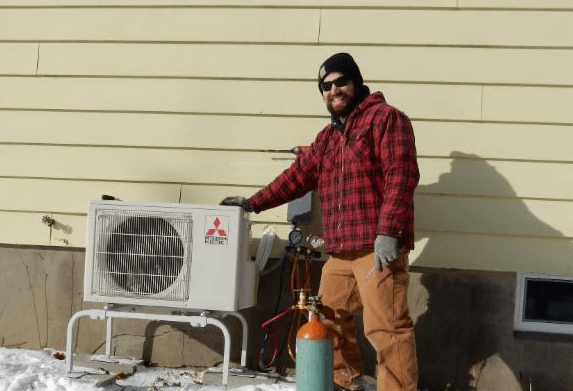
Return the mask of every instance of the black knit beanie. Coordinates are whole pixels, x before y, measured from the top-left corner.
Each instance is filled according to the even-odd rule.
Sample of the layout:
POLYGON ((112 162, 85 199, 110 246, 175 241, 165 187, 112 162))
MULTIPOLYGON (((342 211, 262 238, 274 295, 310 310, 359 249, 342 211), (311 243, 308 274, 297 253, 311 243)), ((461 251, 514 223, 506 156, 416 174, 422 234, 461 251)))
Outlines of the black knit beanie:
POLYGON ((334 72, 340 72, 351 79, 358 90, 363 86, 363 79, 358 66, 350 54, 346 53, 337 53, 325 60, 319 69, 318 78, 318 86, 321 93, 322 93, 321 83, 328 74, 334 72))

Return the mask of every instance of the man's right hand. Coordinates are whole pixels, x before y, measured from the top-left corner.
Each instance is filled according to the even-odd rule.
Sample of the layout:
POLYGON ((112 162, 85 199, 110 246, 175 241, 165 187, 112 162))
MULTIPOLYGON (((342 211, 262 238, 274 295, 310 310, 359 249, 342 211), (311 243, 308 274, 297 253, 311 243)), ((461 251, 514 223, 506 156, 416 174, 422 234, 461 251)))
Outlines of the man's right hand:
POLYGON ((227 197, 223 199, 220 203, 220 205, 234 206, 238 206, 243 208, 244 210, 248 212, 252 212, 252 210, 248 204, 248 202, 247 198, 239 196, 230 196, 232 197, 227 197))

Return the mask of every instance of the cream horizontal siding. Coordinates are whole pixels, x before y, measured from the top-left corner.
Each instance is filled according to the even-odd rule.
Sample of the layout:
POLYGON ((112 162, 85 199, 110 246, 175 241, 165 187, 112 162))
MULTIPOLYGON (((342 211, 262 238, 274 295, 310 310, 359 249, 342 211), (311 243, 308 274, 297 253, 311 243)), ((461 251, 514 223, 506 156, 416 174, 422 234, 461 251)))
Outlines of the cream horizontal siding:
POLYGON ((318 64, 334 51, 349 51, 364 64, 360 67, 368 81, 430 82, 435 83, 540 85, 573 86, 573 74, 565 67, 559 67, 554 65, 573 63, 573 53, 568 50, 551 49, 430 47, 356 47, 342 46, 337 48, 318 46, 220 44, 214 46, 199 44, 92 44, 88 45, 74 44, 42 43, 40 47, 40 60, 38 74, 47 75, 79 76, 83 75, 98 76, 158 77, 233 78, 275 78, 312 80, 318 64))
POLYGON ((330 50, 311 45, 305 46, 284 44, 280 45, 219 44, 215 45, 195 44, 112 44, 106 43, 78 44, 42 43, 40 54, 42 60, 37 73, 45 75, 78 75, 148 77, 176 77, 215 78, 262 78, 309 79, 316 72, 316 65, 330 50))
MULTIPOLYGON (((317 96, 315 85, 309 82, 201 80, 129 79, 58 78, 34 78, 0 77, 0 89, 14 93, 0 95, 0 106, 9 109, 132 111, 184 113, 215 113, 224 111, 229 114, 252 114, 318 116, 324 109, 323 104, 317 96), (228 91, 247 89, 250 94, 235 94, 228 91), (274 100, 267 99, 278 89, 282 90, 274 100), (78 91, 86 92, 78 95, 78 91)), ((561 88, 522 87, 517 89, 505 87, 483 87, 475 86, 461 85, 411 84, 386 84, 372 83, 373 90, 382 90, 391 102, 399 107, 411 108, 405 112, 413 118, 464 120, 475 120, 571 123, 572 119, 567 109, 573 101, 573 90, 561 88), (539 101, 552 102, 545 105, 539 105, 539 101)))
MULTIPOLYGON (((548 203, 543 200, 519 200, 515 198, 502 198, 482 197, 478 199, 470 197, 448 196, 435 193, 425 193, 417 195, 417 225, 420 230, 494 235, 499 234, 506 235, 556 238, 573 236, 569 218, 573 205, 569 202, 558 202, 548 203)), ((247 196, 252 193, 253 188, 237 187, 222 187, 201 185, 185 185, 180 194, 180 186, 161 184, 150 184, 116 183, 56 180, 14 179, 0 179, 0 184, 5 188, 10 188, 13 192, 3 194, 0 198, 0 209, 12 208, 11 213, 19 212, 32 213, 36 218, 33 223, 35 230, 43 228, 41 216, 53 214, 83 216, 86 212, 87 201, 99 199, 102 194, 114 195, 119 198, 132 201, 151 201, 188 202, 212 204, 221 199, 229 193, 247 196), (74 194, 73 202, 69 202, 69 194, 74 194), (42 198, 38 199, 38 190, 41 190, 42 198)), ((253 216, 253 221, 260 224, 286 225, 286 207, 281 207, 253 216)))
POLYGON ((228 9, 208 8, 198 9, 146 8, 102 8, 90 9, 66 8, 44 9, 24 9, 6 8, 0 10, 0 35, 3 40, 34 41, 183 41, 201 42, 222 41, 230 42, 251 41, 276 42, 317 42, 319 12, 315 10, 289 9, 272 10, 268 9, 228 9))
POLYGON ((31 7, 44 6, 50 6, 54 7, 61 6, 157 6, 165 7, 176 6, 209 6, 213 7, 222 6, 232 6, 251 7, 255 6, 276 7, 346 7, 352 6, 357 7, 437 7, 455 7, 458 0, 356 0, 349 4, 347 0, 251 0, 247 1, 227 0, 218 0, 214 1, 204 0, 171 0, 167 1, 159 0, 65 0, 0 0, 0 7, 5 6, 31 7))
POLYGON ((307 7, 342 7, 346 8, 359 7, 398 7, 405 8, 412 7, 435 8, 462 8, 525 9, 555 9, 560 10, 573 9, 569 0, 546 0, 541 4, 536 0, 401 0, 355 0, 351 4, 346 0, 252 0, 248 1, 226 0, 207 1, 203 0, 123 0, 119 1, 101 0, 0 0, 0 7, 5 6, 16 7, 59 6, 160 6, 166 7, 173 6, 251 6, 284 7, 302 6, 307 7))
MULTIPOLYGON (((0 107, 11 109, 126 111, 183 113, 200 113, 317 116, 324 116, 324 105, 319 96, 317 86, 312 82, 292 81, 205 80, 140 79, 48 78, 36 78, 0 77, 0 89, 14 91, 9 95, 0 95, 0 107), (238 93, 234 91, 248 91, 248 93, 238 93)), ((405 112, 413 118, 441 118, 471 120, 479 120, 481 115, 481 86, 461 86, 393 84, 372 83, 373 90, 382 89, 389 100, 400 107, 412 107, 405 112), (431 101, 426 98, 432 96, 431 101)))
MULTIPOLYGON (((272 180, 291 160, 275 160, 262 154, 257 157, 250 158, 251 154, 231 154, 171 151, 160 153, 146 150, 127 154, 120 150, 108 151, 103 148, 87 149, 52 147, 21 147, 15 148, 2 146, 0 160, 0 176, 3 180, 23 178, 52 178, 61 180, 79 181, 79 184, 69 183, 75 193, 99 198, 101 194, 111 193, 123 199, 144 200, 151 195, 160 196, 161 192, 151 192, 154 184, 165 184, 173 192, 179 187, 172 184, 203 184, 213 202, 219 200, 218 195, 230 189, 219 189, 214 193, 210 186, 239 186, 237 178, 240 178, 241 193, 248 193, 272 180), (107 181, 140 182, 151 188, 146 192, 135 187, 130 191, 122 190, 123 185, 102 183, 86 184, 81 181, 107 181), (140 197, 133 197, 134 193, 141 193, 140 197), (79 187, 87 187, 84 191, 80 192, 79 187), (154 156, 151 162, 146 156, 154 156), (92 166, 89 170, 84 166, 92 166)), ((572 168, 564 164, 511 163, 501 162, 488 164, 487 162, 420 158, 422 178, 418 194, 438 194, 483 197, 570 200, 573 194, 570 187, 552 179, 553 175, 565 178, 570 177, 572 168)), ((2 209, 10 209, 17 196, 20 200, 17 204, 34 195, 30 189, 23 188, 29 194, 24 198, 16 191, 7 195, 9 202, 2 202, 2 209)), ((67 188, 57 181, 51 184, 50 194, 64 202, 67 188)), ((161 200, 174 200, 165 189, 165 196, 161 196, 161 200)), ((33 184, 42 190, 48 183, 38 182, 33 184)), ((72 211, 65 207, 65 211, 77 213, 84 209, 75 207, 72 211)), ((49 202, 39 200, 40 204, 46 202, 46 209, 52 210, 49 202)), ((37 202, 31 210, 43 210, 37 202)), ((21 192, 14 181, 9 184, 21 192)), ((77 201, 71 205, 79 205, 77 201)))
POLYGON ((246 115, 171 114, 78 112, 53 111, 24 111, 0 111, 0 123, 6 131, 0 133, 0 143, 26 143, 82 145, 131 146, 143 147, 222 149, 245 150, 287 150, 299 145, 307 145, 314 139, 314 132, 325 124, 326 118, 311 118, 246 115))
POLYGON ((43 214, 32 212, 26 212, 0 211, 0 235, 2 239, 2 243, 17 244, 24 245, 28 244, 41 245, 45 246, 50 244, 50 232, 48 227, 41 223, 43 214))
POLYGON ((38 52, 38 44, 3 43, 0 43, 0 75, 31 75, 36 73, 38 52))
POLYGON ((477 198, 447 197, 439 195, 417 196, 417 229, 422 230, 433 230, 445 232, 471 233, 498 235, 528 236, 553 238, 564 237, 573 238, 573 230, 569 218, 563 216, 570 216, 573 211, 573 202, 556 202, 550 203, 540 200, 499 199, 477 198))
POLYGON ((454 13, 450 10, 400 9, 360 10, 328 9, 298 9, 156 8, 151 9, 141 8, 85 9, 79 8, 29 9, 5 8, 0 10, 0 35, 4 40, 33 41, 86 41, 203 42, 243 42, 247 41, 274 42, 317 43, 317 37, 320 43, 430 45, 513 46, 568 47, 572 46, 573 16, 568 12, 550 12, 546 11, 512 12, 461 10, 454 13), (520 26, 523 28, 506 28, 506 26, 520 26))
POLYGON ((151 201, 160 200, 172 202, 178 202, 180 197, 181 185, 175 184, 143 183, 132 183, 101 181, 93 181, 20 178, 10 178, 2 177, 0 181, 0 187, 12 191, 0 193, 0 209, 4 210, 9 209, 16 211, 32 211, 48 213, 58 212, 60 213, 86 215, 88 201, 99 199, 103 195, 111 195, 124 200, 143 201, 151 201), (38 196, 39 190, 43 196, 38 196))
POLYGON ((535 0, 458 0, 456 5, 460 8, 477 8, 506 9, 528 9, 545 10, 549 9, 560 10, 570 10, 573 8, 571 2, 567 0, 546 0, 542 2, 535 0))
MULTIPOLYGON (((243 186, 229 186, 221 187, 216 185, 202 184, 184 185, 164 183, 139 183, 131 181, 117 182, 90 180, 84 180, 17 178, 8 178, 2 177, 0 181, 0 187, 12 191, 0 193, 0 210, 9 210, 13 212, 28 212, 49 214, 56 213, 71 215, 86 215, 88 201, 100 199, 101 195, 110 195, 123 200, 142 202, 150 202, 157 201, 213 204, 227 196, 230 190, 234 194, 249 196, 254 188, 243 186), (39 189, 43 197, 37 197, 39 189), (70 198, 71 193, 74 197, 70 198)), ((258 223, 271 222, 277 223, 286 222, 286 207, 282 206, 252 216, 252 220, 258 223)))
POLYGON ((425 47, 395 46, 359 47, 348 49, 365 63, 360 69, 372 80, 390 80, 414 83, 416 82, 472 84, 487 85, 491 84, 532 85, 543 85, 572 86, 573 76, 565 67, 555 65, 570 63, 573 59, 573 53, 569 50, 539 48, 459 47, 425 47))
POLYGON ((431 232, 419 231, 416 249, 411 254, 411 258, 416 260, 416 264, 432 267, 458 268, 470 265, 472 269, 499 270, 525 270, 566 273, 573 273, 573 264, 571 260, 571 253, 573 249, 571 238, 535 238, 519 236, 466 234, 433 231, 431 232))
MULTIPOLYGON (((530 161, 559 162, 570 163, 573 157, 570 146, 573 142, 573 133, 568 125, 480 122, 458 122, 418 121, 414 120, 415 135, 419 154, 434 157, 465 157, 481 160, 495 159, 512 160, 522 160, 526 157, 530 161)), ((495 161, 496 166, 500 163, 495 161)), ((529 166, 527 171, 532 170, 529 166)))
POLYGON ((227 152, 213 153, 209 151, 165 150, 158 150, 123 148, 90 148, 78 147, 74 148, 54 146, 0 145, 0 176, 42 177, 68 179, 74 179, 147 181, 169 183, 190 183, 233 184, 240 183, 244 185, 259 186, 265 183, 285 168, 293 159, 286 160, 280 155, 275 156, 261 153, 237 152, 227 152))
MULTIPOLYGON (((326 118, 275 117, 230 115, 224 116, 204 115, 127 113, 24 111, 0 111, 0 123, 5 131, 0 132, 0 143, 25 143, 85 145, 98 145, 195 148, 258 150, 286 150, 298 145, 308 145, 314 137, 315 132, 325 124, 326 118)), ((567 125, 514 124, 475 122, 449 122, 414 120, 419 155, 435 157, 448 157, 457 150, 484 159, 501 159, 520 160, 527 156, 529 160, 552 162, 558 161, 571 162, 571 146, 573 142, 573 133, 567 125), (539 142, 547 139, 552 142, 539 142)))
POLYGON ((573 14, 568 12, 549 12, 545 11, 513 12, 461 10, 454 12, 447 10, 327 10, 321 12, 320 42, 327 43, 425 45, 449 45, 539 47, 573 47, 573 14))
POLYGON ((441 158, 420 158, 420 169, 421 175, 420 184, 417 190, 420 193, 430 193, 482 197, 483 196, 498 197, 567 200, 573 199, 573 191, 566 178, 571 177, 573 166, 569 163, 523 162, 516 162, 480 159, 478 155, 453 153, 451 159, 441 158), (554 178, 565 178, 558 181, 554 178))
MULTIPOLYGON (((131 201, 170 201, 214 203, 231 194, 248 196, 272 179, 292 162, 294 156, 286 151, 297 145, 308 145, 328 119, 315 79, 319 63, 334 52, 349 51, 358 60, 367 83, 413 119, 422 179, 416 193, 418 238, 411 260, 416 265, 498 270, 572 270, 573 231, 570 219, 573 197, 571 181, 573 167, 571 105, 573 47, 570 6, 563 2, 472 1, 372 0, 253 1, 131 0, 104 2, 89 0, 0 0, 0 186, 8 190, 0 196, 0 219, 10 225, 0 231, 0 242, 62 246, 84 246, 86 202, 107 193, 131 201), (40 221, 47 214, 58 222, 51 229, 40 221)), ((284 241, 288 228, 285 206, 253 216, 254 247, 267 224, 275 227, 284 241)))
MULTIPOLYGON (((324 117, 312 118, 248 115, 227 115, 120 113, 31 111, 0 111, 0 124, 5 131, 0 132, 0 143, 32 143, 62 145, 91 145, 194 148, 253 150, 286 150, 298 145, 309 145, 315 134, 326 122, 324 117)), ((499 159, 520 160, 527 156, 529 160, 552 162, 559 161, 570 162, 573 133, 568 125, 513 124, 477 122, 452 122, 413 120, 419 154, 424 156, 449 158, 456 151, 463 151, 468 155, 475 155, 481 159, 499 159), (539 142, 547 139, 552 142, 539 142)))
MULTIPOLYGON (((19 207, 25 210, 55 210, 71 213, 83 213, 85 202, 108 193, 123 199, 144 200, 158 199, 176 201, 179 189, 178 183, 210 183, 214 186, 231 183, 239 176, 243 184, 250 184, 252 188, 236 189, 224 188, 210 189, 206 186, 188 186, 183 192, 182 201, 213 203, 221 199, 232 190, 234 194, 249 195, 257 187, 265 184, 290 163, 290 159, 270 159, 264 154, 253 160, 253 153, 240 153, 214 154, 209 152, 168 150, 151 152, 155 159, 149 160, 150 151, 146 149, 128 150, 121 148, 83 148, 28 146, 6 146, 0 149, 0 176, 32 177, 60 177, 62 181, 37 181, 1 180, 14 193, 6 199, 0 199, 3 209, 19 207), (128 182, 149 181, 160 182, 166 185, 143 184, 138 186, 147 188, 147 193, 133 186, 86 182, 110 180, 128 182), (47 197, 34 203, 33 187, 40 188, 47 197), (76 204, 72 206, 66 200, 66 194, 76 194, 76 204), (49 205, 49 199, 60 204, 49 205)), ((573 195, 571 188, 554 181, 547 173, 567 178, 573 174, 571 165, 552 164, 550 169, 539 169, 540 164, 498 162, 499 167, 479 161, 467 160, 462 162, 454 160, 450 174, 442 174, 432 183, 426 184, 423 180, 418 191, 420 229, 463 230, 461 227, 454 228, 442 225, 456 222, 451 216, 458 216, 462 223, 476 224, 475 216, 487 216, 485 222, 468 232, 496 232, 495 223, 488 218, 501 215, 500 210, 512 211, 507 205, 535 205, 541 220, 554 227, 567 227, 569 214, 564 212, 572 203, 547 204, 544 200, 521 201, 517 198, 543 198, 549 188, 552 197, 571 199, 573 195), (454 197, 431 198, 431 195, 449 194, 454 197), (437 211, 437 216, 445 219, 431 218, 431 213, 425 211, 437 211), (466 196, 479 196, 483 199, 474 199, 466 196), (485 209, 493 214, 485 214, 485 209), (491 231, 486 230, 491 223, 491 231)), ((525 225, 520 221, 510 221, 514 234, 518 234, 545 235, 545 231, 535 232, 536 228, 525 225)), ((259 221, 280 222, 285 216, 284 209, 277 209, 255 217, 259 221)), ((429 176, 424 176, 424 168, 432 167, 421 157, 422 177, 428 180, 429 176)), ((569 229, 556 228, 567 236, 573 236, 569 229)), ((506 229, 502 233, 512 233, 506 229)), ((452 164, 446 160, 443 164, 452 164)))
POLYGON ((284 82, 280 81, 262 82, 215 80, 114 79, 72 78, 24 78, 10 77, 0 79, 0 89, 14 91, 9 95, 0 95, 0 107, 19 109, 118 111, 250 114, 280 114, 317 115, 322 107, 315 86, 305 82, 284 82), (268 99, 269 94, 276 95, 276 99, 268 99), (295 99, 299 94, 308 98, 295 99), (273 94, 278 88, 282 94, 273 94), (234 91, 248 91, 248 93, 238 93, 234 91))
POLYGON ((483 116, 485 120, 496 121, 504 120, 509 121, 566 123, 573 124, 573 113, 571 109, 573 102, 573 88, 554 88, 532 87, 515 89, 515 88, 489 86, 484 88, 483 103, 483 116))
MULTIPOLYGON (((202 203, 212 205, 231 193, 247 195, 252 194, 253 188, 206 185, 185 185, 160 183, 112 182, 108 181, 65 180, 22 178, 0 178, 0 187, 11 191, 0 193, 0 217, 6 225, 0 232, 1 237, 9 243, 83 247, 85 243, 85 217, 88 201, 100 199, 102 195, 111 195, 120 199, 130 201, 202 203), (56 220, 56 225, 50 228, 41 221, 44 216, 48 216, 56 220)), ((289 232, 286 222, 286 207, 282 206, 253 216, 253 237, 260 237, 264 229, 270 224, 276 229, 279 236, 285 238, 289 232)), ((281 249, 277 247, 272 255, 278 256, 281 249)))

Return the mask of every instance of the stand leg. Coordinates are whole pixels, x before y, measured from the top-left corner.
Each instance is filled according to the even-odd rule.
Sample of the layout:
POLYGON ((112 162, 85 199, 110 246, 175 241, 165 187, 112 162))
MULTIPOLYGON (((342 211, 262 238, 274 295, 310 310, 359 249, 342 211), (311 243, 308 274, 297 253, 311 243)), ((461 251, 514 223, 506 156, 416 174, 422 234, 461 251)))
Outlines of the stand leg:
POLYGON ((211 318, 207 318, 207 323, 213 325, 217 327, 222 331, 224 338, 224 360, 223 365, 222 384, 226 387, 228 383, 229 369, 230 364, 231 342, 230 334, 226 326, 220 321, 216 319, 211 318))
POLYGON ((75 336, 75 323, 79 317, 75 314, 68 323, 67 331, 66 348, 66 361, 68 372, 71 372, 73 367, 73 348, 72 348, 75 336))
POLYGON ((112 356, 113 342, 113 317, 107 317, 106 332, 106 354, 107 358, 112 356))
POLYGON ((68 323, 67 331, 66 348, 66 361, 68 372, 71 372, 73 367, 73 343, 75 338, 75 334, 76 324, 79 318, 85 316, 89 316, 93 319, 101 319, 103 315, 103 311, 97 310, 84 310, 77 313, 73 315, 68 323))
POLYGON ((246 367, 248 344, 248 324, 245 318, 241 313, 237 312, 232 312, 231 314, 236 317, 241 321, 242 325, 242 344, 241 349, 242 347, 241 356, 241 365, 242 367, 246 367))

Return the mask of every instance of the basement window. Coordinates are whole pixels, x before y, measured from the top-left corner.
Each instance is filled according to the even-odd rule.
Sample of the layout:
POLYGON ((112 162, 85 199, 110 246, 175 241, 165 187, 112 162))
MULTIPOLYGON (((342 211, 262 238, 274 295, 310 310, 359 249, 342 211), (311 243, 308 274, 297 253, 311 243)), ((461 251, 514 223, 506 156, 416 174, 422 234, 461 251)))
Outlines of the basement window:
POLYGON ((527 273, 518 273, 517 280, 514 322, 514 329, 519 332, 573 336, 573 276, 539 273, 527 273))

